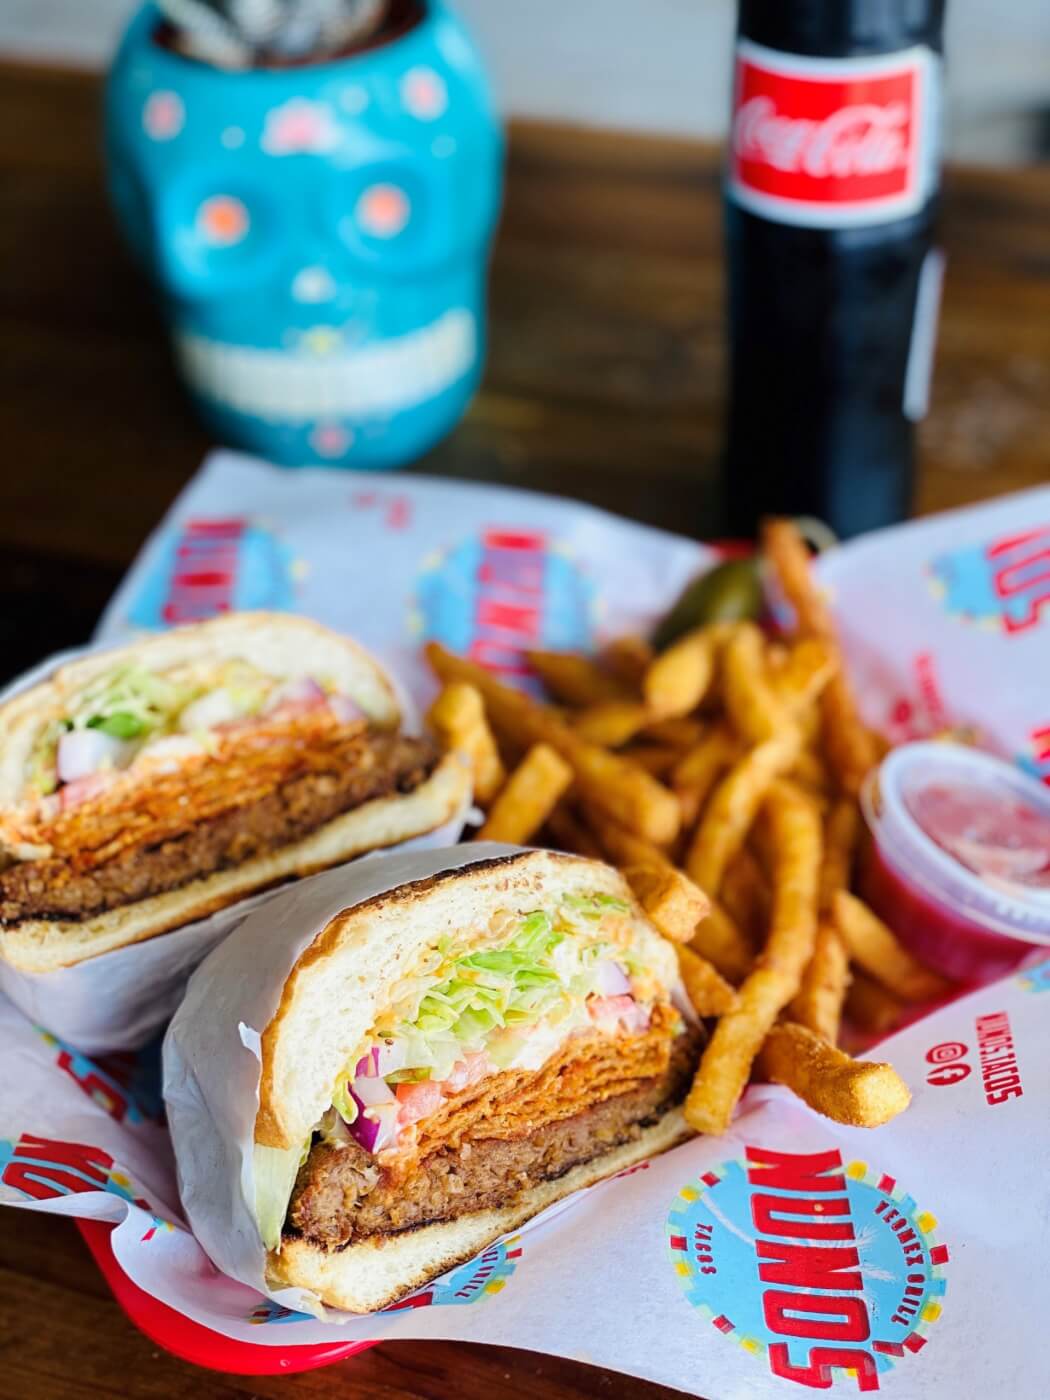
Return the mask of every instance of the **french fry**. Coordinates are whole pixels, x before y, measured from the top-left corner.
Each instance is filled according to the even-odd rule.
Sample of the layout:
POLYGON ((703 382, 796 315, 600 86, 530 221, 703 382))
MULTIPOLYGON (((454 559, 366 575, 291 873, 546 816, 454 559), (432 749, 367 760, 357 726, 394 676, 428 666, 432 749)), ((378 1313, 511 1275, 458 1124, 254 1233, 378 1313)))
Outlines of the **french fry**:
POLYGON ((723 977, 737 984, 747 975, 754 961, 754 951, 750 941, 718 902, 711 899, 708 914, 697 925, 689 947, 713 965, 723 977))
POLYGON ((622 872, 649 918, 663 936, 676 944, 688 943, 694 936, 698 924, 709 913, 709 904, 705 896, 682 872, 669 863, 663 867, 645 863, 622 865, 622 872))
POLYGON ((604 853, 592 834, 567 803, 562 800, 553 809, 546 820, 546 829, 558 849, 600 860, 605 859, 604 853))
POLYGON ((821 876, 820 905, 822 913, 830 913, 835 894, 850 887, 853 865, 861 828, 860 812, 855 802, 849 798, 840 798, 833 804, 826 818, 821 876))
POLYGON ((757 944, 764 942, 768 929, 771 910, 771 890, 764 871, 751 851, 745 845, 729 862, 724 873, 720 895, 722 904, 732 919, 757 944))
POLYGON ((721 1016, 736 1004, 736 993, 733 987, 723 979, 713 965, 687 947, 679 946, 677 952, 681 979, 694 1010, 699 1017, 721 1016))
POLYGON ((832 1045, 837 1044, 843 1007, 850 980, 849 957, 837 927, 827 919, 819 923, 812 957, 803 975, 799 991, 790 1004, 789 1017, 832 1045))
POLYGON ((789 775, 785 775, 776 779, 776 785, 790 790, 801 799, 809 803, 818 811, 822 818, 826 817, 830 804, 830 799, 828 795, 804 784, 800 783, 789 775))
POLYGON ((631 740, 645 725, 649 717, 648 709, 640 702, 627 700, 609 700, 590 705, 578 711, 572 717, 573 727, 580 736, 589 742, 608 748, 620 748, 631 740))
POLYGON ((604 852, 607 859, 621 868, 627 866, 647 866, 659 870, 675 868, 659 846, 629 830, 605 812, 597 804, 587 801, 583 808, 585 818, 604 852))
POLYGON ((642 678, 654 658, 653 648, 642 636, 626 635, 609 642, 600 652, 599 661, 602 667, 632 689, 640 689, 642 678))
POLYGON ((690 750, 700 743, 704 736, 706 727, 701 721, 690 718, 673 718, 654 720, 650 719, 642 731, 642 737, 652 742, 670 746, 680 751, 690 750))
POLYGON ((475 800, 482 806, 488 808, 505 781, 506 775, 495 740, 486 720, 481 694, 474 686, 463 682, 454 682, 445 686, 428 710, 427 723, 449 751, 464 754, 472 767, 475 800))
POLYGON ((830 779, 826 767, 820 755, 808 749, 802 748, 788 776, 796 782, 822 796, 827 794, 830 788, 830 779))
MULTIPOLYGON (((875 730, 868 730, 876 762, 880 762, 890 752, 892 745, 886 736, 875 730)), ((968 737, 960 738, 957 731, 952 734, 951 741, 973 745, 977 743, 972 731, 965 731, 968 737)))
POLYGON ((795 722, 800 732, 803 749, 821 752, 822 738, 822 716, 819 702, 796 713, 795 722))
POLYGON ((696 629, 688 633, 655 658, 643 677, 642 686, 644 699, 655 717, 671 718, 689 715, 703 700, 714 678, 718 651, 726 631, 721 625, 715 624, 696 629))
POLYGON ((537 743, 529 750, 519 766, 513 771, 493 803, 485 822, 478 834, 478 839, 523 844, 528 841, 545 822, 572 781, 572 769, 553 748, 544 743, 537 743))
POLYGON ((879 983, 905 1001, 922 1002, 940 999, 950 991, 952 984, 926 967, 904 948, 890 929, 858 897, 841 888, 834 894, 831 907, 834 921, 854 961, 879 983))
POLYGON ((622 757, 641 767, 658 779, 668 778, 681 757, 679 750, 664 745, 643 743, 631 746, 622 752, 622 757))
POLYGON ((800 743, 797 730, 789 727, 746 753, 732 768, 713 793, 700 822, 685 860, 685 869, 692 879, 713 898, 718 895, 726 865, 743 845, 760 806, 774 780, 789 768, 798 756, 800 743))
POLYGON ((812 1108, 834 1121, 856 1127, 872 1128, 886 1123, 907 1108, 911 1100, 910 1090, 890 1064, 855 1060, 804 1026, 788 1022, 772 1027, 758 1059, 759 1072, 773 1082, 785 1085, 812 1108))
MULTIPOLYGON (((756 863, 768 881, 772 882, 775 865, 775 855, 767 823, 757 820, 749 832, 745 849, 751 853, 756 863)), ((791 789, 796 792, 800 789, 791 789)))
POLYGON ((839 667, 839 659, 835 646, 825 638, 818 636, 803 636, 793 644, 788 653, 784 665, 773 678, 773 689, 788 713, 795 717, 812 707, 839 667))
POLYGON ((674 787, 691 789, 696 792, 701 806, 718 778, 740 757, 740 744, 724 725, 719 725, 708 732, 679 762, 672 772, 671 779, 674 787))
POLYGON ((569 706, 587 706, 610 700, 623 700, 632 698, 630 688, 611 674, 603 670, 590 658, 571 652, 533 650, 526 653, 528 661, 550 694, 557 700, 569 706))
POLYGON ((736 1006, 721 1017, 705 1050, 685 1105, 685 1118, 698 1131, 719 1134, 728 1127, 733 1111, 746 1084, 754 1060, 781 1010, 798 992, 802 975, 811 957, 816 937, 821 841, 820 820, 812 805, 789 791, 775 789, 765 801, 776 855, 772 920, 766 947, 739 989, 736 1006))
POLYGON ((763 522, 761 536, 763 554, 771 564, 782 591, 795 612, 798 631, 804 635, 834 639, 834 627, 830 612, 812 577, 809 552, 799 530, 790 520, 773 518, 763 522))
POLYGON ((854 698, 844 675, 840 671, 829 682, 821 697, 824 745, 827 756, 843 791, 857 797, 867 775, 877 762, 876 748, 870 731, 860 722, 854 698))
POLYGON ((684 943, 693 938, 698 923, 709 914, 709 900, 655 845, 636 836, 592 806, 585 809, 588 822, 607 858, 621 869, 649 917, 662 934, 672 941, 684 943))
MULTIPOLYGON (((800 633, 822 638, 836 646, 835 632, 830 613, 812 578, 808 550, 796 527, 786 519, 765 522, 762 533, 763 549, 773 565, 783 591, 795 611, 800 633)), ((855 796, 876 759, 876 750, 870 733, 861 722, 844 668, 840 665, 821 694, 825 749, 843 791, 855 796)))
MULTIPOLYGON (((699 818, 705 795, 701 788, 677 787, 672 789, 679 802, 681 817, 681 838, 685 838, 686 843, 699 818)), ((688 848, 686 844, 682 846, 682 851, 688 848)))
POLYGON ((680 826, 680 811, 674 795, 642 769, 597 747, 563 737, 564 730, 547 729, 549 740, 562 754, 575 770, 580 793, 630 829, 658 844, 668 844, 674 840, 680 826))
POLYGON ((638 766, 581 739, 572 728, 539 703, 499 682, 481 667, 444 649, 439 643, 429 643, 426 652, 429 663, 441 680, 467 680, 481 691, 493 727, 521 740, 546 743, 557 750, 575 772, 579 793, 630 830, 658 844, 668 844, 674 840, 680 825, 679 807, 674 795, 638 766))
POLYGON ((897 1026, 905 1013, 905 1003, 886 988, 862 971, 854 970, 845 1005, 845 1013, 850 1023, 861 1030, 877 1036, 885 1035, 897 1026))
POLYGON ((758 627, 750 623, 741 623, 731 633, 722 650, 722 693, 727 714, 735 732, 746 743, 758 745, 773 737, 786 727, 789 717, 768 680, 763 637, 758 627))

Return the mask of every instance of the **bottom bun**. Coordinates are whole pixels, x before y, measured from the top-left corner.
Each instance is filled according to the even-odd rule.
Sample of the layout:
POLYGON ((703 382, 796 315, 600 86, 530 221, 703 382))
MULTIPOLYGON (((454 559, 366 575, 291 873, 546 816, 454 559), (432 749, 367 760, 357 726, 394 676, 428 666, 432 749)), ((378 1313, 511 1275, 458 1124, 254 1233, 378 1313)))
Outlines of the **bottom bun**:
POLYGON ((341 1250, 329 1251, 300 1239, 286 1239, 280 1253, 270 1253, 267 1278, 271 1287, 298 1286, 311 1290, 327 1305, 353 1313, 368 1313, 382 1309, 466 1261, 506 1233, 514 1231, 543 1210, 572 1193, 678 1145, 693 1135, 679 1108, 671 1110, 636 1139, 589 1162, 578 1165, 559 1178, 539 1184, 517 1196, 512 1204, 392 1235, 368 1237, 341 1250))
POLYGON ((382 849, 430 832, 452 817, 469 795, 469 772, 457 756, 447 754, 425 781, 409 793, 377 798, 340 815, 301 840, 167 892, 81 920, 28 919, 0 930, 0 956, 19 970, 36 973, 53 971, 193 923, 261 890, 338 865, 366 852, 382 849))

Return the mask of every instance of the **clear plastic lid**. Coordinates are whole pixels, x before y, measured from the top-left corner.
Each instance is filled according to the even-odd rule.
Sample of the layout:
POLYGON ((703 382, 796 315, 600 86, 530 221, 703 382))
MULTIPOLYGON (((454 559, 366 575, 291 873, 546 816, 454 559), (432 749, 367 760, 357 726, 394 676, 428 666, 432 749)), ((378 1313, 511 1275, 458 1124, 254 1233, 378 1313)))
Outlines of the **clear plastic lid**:
POLYGON ((1036 943, 1050 943, 1050 790, 1008 762, 975 750, 938 742, 917 742, 896 748, 867 780, 861 797, 864 814, 885 860, 929 896, 986 930, 1036 943))

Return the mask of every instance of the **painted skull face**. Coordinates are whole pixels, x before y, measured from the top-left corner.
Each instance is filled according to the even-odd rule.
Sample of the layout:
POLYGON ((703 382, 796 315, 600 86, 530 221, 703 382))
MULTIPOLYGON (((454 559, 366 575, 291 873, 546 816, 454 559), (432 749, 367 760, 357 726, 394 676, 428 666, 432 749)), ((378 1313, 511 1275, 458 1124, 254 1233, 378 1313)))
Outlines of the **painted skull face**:
POLYGON ((129 29, 111 77, 107 98, 107 137, 113 198, 129 238, 164 293, 178 360, 189 387, 220 437, 285 462, 390 467, 414 458, 452 426, 469 402, 481 370, 487 254, 500 197, 502 140, 475 51, 462 29, 437 0, 427 0, 414 24, 397 39, 339 62, 277 71, 223 72, 175 55, 157 42, 157 12, 148 4, 129 29))

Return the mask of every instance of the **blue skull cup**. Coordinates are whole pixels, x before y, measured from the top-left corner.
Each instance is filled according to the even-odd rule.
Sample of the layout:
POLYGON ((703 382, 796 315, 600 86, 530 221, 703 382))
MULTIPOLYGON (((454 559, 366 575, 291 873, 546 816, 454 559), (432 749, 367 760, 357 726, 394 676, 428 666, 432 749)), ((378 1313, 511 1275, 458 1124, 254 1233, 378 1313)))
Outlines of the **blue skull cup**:
POLYGON ((392 8, 399 21, 382 42, 334 62, 235 72, 213 68, 173 51, 156 7, 146 3, 133 19, 114 63, 106 93, 106 140, 112 198, 129 241, 161 291, 178 361, 202 414, 220 439, 285 463, 382 468, 404 464, 426 450, 459 420, 477 386, 483 361, 487 261, 500 202, 503 143, 482 67, 468 33, 440 0, 403 0, 392 8))

